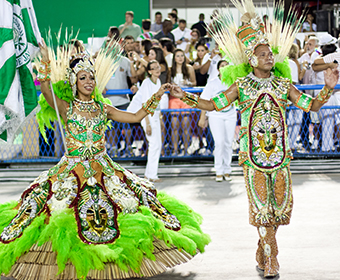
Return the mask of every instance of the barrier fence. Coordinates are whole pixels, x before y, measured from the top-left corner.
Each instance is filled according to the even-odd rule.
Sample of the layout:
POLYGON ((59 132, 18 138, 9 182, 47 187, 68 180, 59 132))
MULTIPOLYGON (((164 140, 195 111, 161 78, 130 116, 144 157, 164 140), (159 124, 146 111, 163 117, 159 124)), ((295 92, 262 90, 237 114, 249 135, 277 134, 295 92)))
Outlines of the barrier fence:
MULTIPOLYGON (((340 157, 340 106, 323 106, 318 113, 305 113, 294 106, 288 106, 287 111, 287 122, 289 137, 289 145, 292 149, 295 158, 302 158, 313 157, 317 158, 334 157, 340 157)), ((213 159, 214 141, 209 127, 202 129, 198 125, 200 110, 196 109, 170 109, 161 111, 162 150, 160 159, 213 159)), ((38 126, 35 119, 31 119, 22 132, 16 139, 13 144, 0 145, 0 163, 39 162, 58 162, 64 151, 59 126, 55 123, 55 130, 47 130, 48 143, 45 143, 38 130, 38 126)), ((108 154, 115 160, 145 160, 147 153, 147 143, 144 131, 140 124, 125 124, 113 122, 112 128, 107 130, 106 135, 107 142, 106 146, 108 154)), ((238 112, 236 127, 232 146, 234 156, 237 156, 239 149, 238 135, 240 126, 240 116, 238 112)), ((321 89, 324 85, 305 85, 297 87, 301 90, 321 89)), ((131 94, 130 90, 107 91, 107 94, 131 94)), ((192 92, 202 92, 202 88, 188 88, 184 90, 192 92)), ((338 84, 336 88, 340 88, 338 84)))

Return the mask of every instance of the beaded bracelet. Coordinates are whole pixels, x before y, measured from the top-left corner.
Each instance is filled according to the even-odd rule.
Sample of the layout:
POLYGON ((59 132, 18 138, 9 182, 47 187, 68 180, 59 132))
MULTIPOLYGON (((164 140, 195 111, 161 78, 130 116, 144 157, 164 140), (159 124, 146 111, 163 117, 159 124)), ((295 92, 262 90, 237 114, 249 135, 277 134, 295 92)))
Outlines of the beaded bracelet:
POLYGON ((333 92, 333 89, 329 89, 325 86, 324 86, 317 96, 316 95, 316 99, 321 103, 324 104, 328 101, 331 96, 333 92))
POLYGON ((51 68, 50 61, 46 62, 41 60, 40 62, 41 62, 38 70, 38 74, 37 77, 38 81, 42 82, 45 81, 50 81, 51 77, 51 68))
POLYGON ((145 111, 153 116, 155 111, 158 106, 159 102, 160 102, 161 98, 156 97, 156 94, 153 94, 149 100, 148 100, 144 103, 142 107, 145 111))
POLYGON ((184 91, 184 96, 185 97, 181 98, 181 100, 188 105, 193 108, 196 108, 198 105, 199 100, 199 96, 191 93, 187 92, 184 91))

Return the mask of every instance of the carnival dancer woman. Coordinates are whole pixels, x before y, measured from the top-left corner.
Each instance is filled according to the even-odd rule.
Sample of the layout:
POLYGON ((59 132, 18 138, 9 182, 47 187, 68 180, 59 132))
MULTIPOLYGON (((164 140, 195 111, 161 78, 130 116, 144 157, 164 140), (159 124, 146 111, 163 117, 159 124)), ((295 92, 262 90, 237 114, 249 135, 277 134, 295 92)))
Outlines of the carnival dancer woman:
POLYGON ((289 22, 284 23, 281 16, 284 10, 283 2, 275 3, 273 13, 272 30, 265 30, 251 0, 232 1, 242 14, 241 20, 245 23, 237 30, 230 14, 221 12, 214 16, 214 24, 211 30, 216 41, 234 65, 227 66, 222 73, 222 79, 230 86, 227 90, 208 100, 201 99, 196 95, 185 92, 178 86, 173 87, 171 93, 193 107, 209 111, 215 110, 220 111, 231 105, 233 101, 238 100, 241 116, 239 164, 243 166, 245 181, 249 204, 249 222, 257 228, 259 236, 258 248, 256 252, 257 270, 267 278, 278 278, 279 272, 279 266, 277 258, 278 250, 275 236, 279 226, 289 224, 292 211, 293 201, 290 170, 289 165, 292 157, 288 139, 285 111, 288 99, 297 107, 305 111, 318 111, 329 99, 338 80, 339 74, 338 70, 327 69, 324 80, 326 84, 315 99, 299 91, 289 80, 290 73, 285 71, 290 68, 286 57, 303 19, 293 12, 288 15, 289 22))
MULTIPOLYGON (((160 109, 168 109, 168 95, 163 95, 160 102, 159 106, 157 107, 153 116, 147 116, 140 122, 143 128, 147 138, 148 142, 148 146, 147 163, 145 171, 145 177, 152 182, 159 182, 160 180, 158 177, 158 170, 159 160, 161 152, 162 147, 162 143, 161 122, 160 123, 161 114, 160 109)), ((155 60, 151 60, 148 64, 146 69, 149 77, 144 80, 141 86, 134 97, 127 110, 133 112, 138 110, 144 102, 145 102, 151 97, 153 92, 157 92, 161 87, 160 74, 161 76, 161 67, 159 63, 155 60)))
MULTIPOLYGON (((232 145, 234 137, 237 118, 237 113, 234 104, 231 104, 230 106, 219 112, 207 112, 204 110, 201 111, 200 117, 198 125, 203 128, 207 128, 207 119, 213 136, 215 145, 214 154, 214 167, 216 171, 216 175, 215 180, 222 183, 223 179, 230 182, 231 178, 232 145)), ((223 84, 220 75, 208 82, 201 95, 200 98, 209 99, 221 92, 226 90, 228 86, 223 84)), ((220 60, 217 65, 218 70, 225 66, 227 66, 228 62, 223 60, 220 60)))
POLYGON ((140 178, 111 160, 105 150, 105 131, 108 119, 123 122, 139 122, 149 114, 153 115, 164 92, 170 85, 164 84, 144 103, 142 108, 135 113, 123 112, 105 103, 101 93, 117 64, 120 52, 118 42, 109 55, 107 50, 99 52, 94 66, 87 55, 81 52, 72 57, 69 64, 69 53, 54 53, 52 48, 47 48, 44 43, 41 47, 42 59, 38 74, 43 95, 40 100, 41 110, 37 116, 42 133, 44 124, 51 126, 50 121, 57 118, 55 109, 59 109, 66 131, 66 153, 57 165, 42 173, 24 192, 19 202, 12 201, 0 206, 0 272, 18 279, 87 279, 118 279, 148 277, 164 272, 166 268, 185 262, 198 252, 202 252, 210 238, 200 230, 201 217, 183 203, 163 193, 158 193, 150 181, 140 178), (53 101, 53 93, 49 82, 51 78, 57 106, 53 101), (69 79, 65 80, 66 67, 69 79))

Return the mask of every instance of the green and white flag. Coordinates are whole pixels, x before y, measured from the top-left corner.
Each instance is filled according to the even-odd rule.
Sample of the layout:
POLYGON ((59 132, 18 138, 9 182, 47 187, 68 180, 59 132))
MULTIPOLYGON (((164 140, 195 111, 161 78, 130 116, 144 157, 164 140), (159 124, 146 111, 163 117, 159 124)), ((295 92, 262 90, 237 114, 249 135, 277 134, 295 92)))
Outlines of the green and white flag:
POLYGON ((21 128, 25 118, 32 114, 37 105, 38 100, 32 74, 31 60, 39 49, 38 43, 41 43, 41 36, 38 27, 35 14, 31 0, 0 0, 0 144, 4 141, 9 142, 13 141, 17 133, 21 128))

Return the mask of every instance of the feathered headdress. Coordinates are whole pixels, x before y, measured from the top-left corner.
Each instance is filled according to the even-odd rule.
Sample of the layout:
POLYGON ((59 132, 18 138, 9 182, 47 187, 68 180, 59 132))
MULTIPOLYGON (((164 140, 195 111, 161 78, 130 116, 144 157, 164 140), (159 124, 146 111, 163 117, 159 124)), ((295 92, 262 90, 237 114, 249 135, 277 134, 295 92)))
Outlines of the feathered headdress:
MULTIPOLYGON (((109 104, 111 104, 110 100, 103 97, 102 93, 107 83, 114 73, 119 65, 119 61, 123 50, 117 41, 112 39, 106 46, 101 48, 98 53, 94 62, 91 59, 91 55, 86 52, 84 47, 81 48, 81 53, 73 54, 76 40, 71 40, 66 31, 65 42, 60 46, 60 30, 57 37, 58 43, 58 47, 54 50, 52 37, 50 33, 49 34, 47 40, 49 55, 51 62, 51 80, 54 92, 59 98, 68 102, 72 101, 74 98, 76 86, 76 74, 81 70, 92 72, 95 76, 96 85, 94 92, 94 100, 109 104), (70 64, 74 59, 78 59, 81 61, 70 70, 70 64)), ((37 118, 39 129, 46 141, 45 127, 52 129, 54 129, 51 123, 52 122, 58 119, 55 110, 51 107, 50 107, 43 95, 41 94, 39 98, 39 104, 41 108, 37 114, 37 118)))
POLYGON ((222 80, 228 85, 234 83, 237 78, 245 76, 251 72, 252 68, 249 63, 256 64, 254 53, 256 47, 262 44, 271 46, 274 56, 274 74, 281 77, 291 78, 290 70, 287 58, 288 53, 293 42, 304 20, 303 16, 299 18, 296 12, 291 7, 286 20, 284 23, 284 4, 282 0, 275 2, 274 6, 273 13, 264 24, 257 12, 252 0, 231 0, 235 7, 239 10, 242 15, 241 20, 243 25, 238 28, 229 9, 215 12, 212 16, 213 20, 208 30, 232 64, 222 69, 222 80), (270 19, 272 19, 272 24, 270 24, 270 19))

